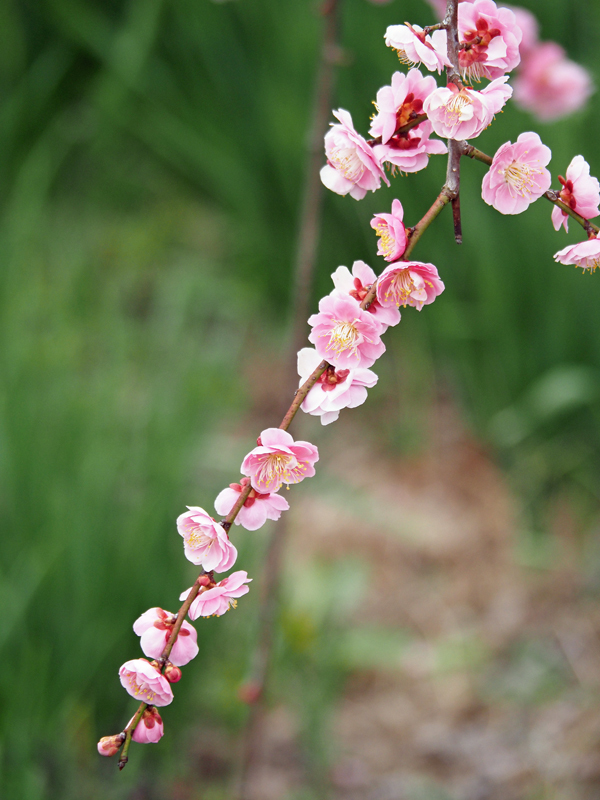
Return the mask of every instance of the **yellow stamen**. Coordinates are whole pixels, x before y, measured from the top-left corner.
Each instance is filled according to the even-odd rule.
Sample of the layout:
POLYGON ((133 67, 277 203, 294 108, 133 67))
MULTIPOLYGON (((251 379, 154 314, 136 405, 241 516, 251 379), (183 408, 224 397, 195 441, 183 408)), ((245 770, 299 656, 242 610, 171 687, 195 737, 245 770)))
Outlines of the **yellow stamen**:
POLYGON ((355 148, 341 147, 334 150, 329 156, 336 169, 342 172, 345 178, 355 183, 359 181, 365 170, 365 166, 358 156, 355 148))
POLYGON ((376 233, 381 239, 380 245, 384 256, 389 257, 394 252, 395 246, 395 239, 390 233, 388 224, 384 222, 379 224, 375 229, 376 233))
MULTIPOLYGON (((359 344, 361 344, 364 338, 357 329, 355 324, 358 320, 356 319, 351 322, 348 321, 334 320, 335 325, 329 333, 329 343, 326 349, 330 349, 338 355, 348 351, 353 355, 357 354, 359 344)), ((328 334, 323 332, 322 337, 328 334)))
MULTIPOLYGON (((503 175, 505 181, 514 192, 523 197, 528 197, 535 187, 535 176, 544 173, 542 168, 515 160, 505 170, 499 170, 499 173, 503 175)), ((528 153, 523 153, 524 156, 528 153)))

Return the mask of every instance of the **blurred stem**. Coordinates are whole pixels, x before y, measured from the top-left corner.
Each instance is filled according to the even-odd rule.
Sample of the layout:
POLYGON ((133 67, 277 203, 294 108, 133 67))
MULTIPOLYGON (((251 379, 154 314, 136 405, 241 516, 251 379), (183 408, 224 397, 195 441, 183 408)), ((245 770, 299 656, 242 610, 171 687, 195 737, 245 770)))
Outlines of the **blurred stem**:
POLYGON ((452 199, 450 194, 443 188, 431 207, 422 218, 414 227, 410 229, 410 235, 409 242, 403 255, 401 260, 407 260, 423 233, 429 226, 441 211, 452 199))
POLYGON ((134 716, 131 721, 123 732, 125 736, 123 747, 118 763, 119 770, 122 770, 128 762, 128 751, 133 733, 142 716, 147 704, 142 702, 139 706, 134 716))

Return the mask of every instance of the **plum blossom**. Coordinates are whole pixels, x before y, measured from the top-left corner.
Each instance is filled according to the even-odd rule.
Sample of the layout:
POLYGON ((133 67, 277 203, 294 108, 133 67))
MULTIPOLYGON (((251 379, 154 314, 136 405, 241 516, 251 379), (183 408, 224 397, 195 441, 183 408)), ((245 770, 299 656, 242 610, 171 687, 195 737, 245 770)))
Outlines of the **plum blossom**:
MULTIPOLYGON (((590 176, 590 166, 581 155, 577 155, 572 160, 567 169, 566 178, 559 176, 559 180, 563 187, 559 194, 560 200, 585 219, 591 219, 599 214, 600 194, 600 185, 597 178, 590 176)), ((554 228, 558 231, 562 224, 567 232, 569 215, 557 206, 552 209, 552 221, 554 228)))
POLYGON ((115 735, 102 737, 97 744, 97 748, 100 755, 110 757, 116 754, 124 742, 125 740, 125 733, 121 733, 115 735))
POLYGON ((381 163, 387 163, 391 165, 391 173, 395 174, 396 169, 405 173, 412 173, 417 172, 427 167, 430 155, 446 154, 447 146, 441 140, 429 138, 434 129, 430 120, 426 120, 408 131, 394 136, 385 144, 375 145, 374 150, 381 163))
POLYGON ((461 2, 458 7, 458 24, 459 40, 465 47, 459 51, 459 66, 464 79, 470 81, 479 81, 483 77, 489 79, 499 78, 516 67, 520 62, 519 45, 522 35, 514 13, 507 8, 502 7, 498 8, 493 0, 475 0, 475 2, 461 2))
POLYGON ((171 703, 173 699, 173 694, 169 682, 160 672, 145 659, 141 658, 128 661, 120 667, 119 674, 121 683, 128 693, 138 700, 157 706, 165 706, 171 703))
MULTIPOLYGON (((235 518, 235 523, 251 531, 256 530, 263 526, 267 519, 278 520, 282 512, 289 509, 289 503, 285 498, 276 493, 270 493, 262 494, 252 488, 248 497, 235 518)), ((221 491, 215 500, 214 506, 218 514, 225 516, 229 513, 250 481, 250 477, 243 477, 239 483, 233 483, 221 491)))
MULTIPOLYGON (((150 705, 145 708, 139 721, 132 735, 132 740, 142 744, 147 743, 156 743, 161 739, 164 734, 164 727, 162 719, 157 709, 154 706, 150 705)), ((133 718, 129 721, 128 725, 132 723, 133 718)))
POLYGON ((432 303, 437 296, 442 293, 445 287, 439 276, 437 269, 433 264, 413 261, 392 263, 382 272, 377 285, 377 293, 379 301, 382 305, 409 305, 421 310, 423 305, 432 303))
POLYGON ((359 367, 369 368, 386 349, 380 337, 383 328, 372 315, 360 308, 359 303, 353 298, 334 293, 321 299, 319 303, 319 313, 311 316, 308 321, 313 328, 308 338, 315 346, 317 351, 321 357, 340 369, 355 369, 359 367))
POLYGON ((483 178, 482 189, 482 197, 487 204, 491 205, 503 214, 517 214, 522 212, 533 202, 543 195, 551 185, 551 174, 545 167, 551 159, 551 151, 547 146, 543 145, 538 134, 530 131, 520 134, 515 144, 508 142, 501 146, 494 156, 490 169, 483 178))
POLYGON ((383 256, 386 261, 391 262, 396 261, 401 258, 406 248, 407 240, 405 227, 403 223, 403 208, 401 203, 398 199, 394 199, 392 205, 390 214, 382 213, 374 216, 371 222, 371 227, 375 230, 378 237, 380 237, 378 245, 378 255, 383 256))
MULTIPOLYGON (((176 615, 155 606, 144 613, 134 622, 133 629, 136 634, 141 637, 140 645, 145 655, 154 659, 160 659, 167 642, 176 619, 176 615)), ((198 654, 197 633, 194 627, 184 621, 173 646, 169 657, 172 663, 178 666, 184 666, 198 654)))
POLYGON ((584 271, 589 270, 592 274, 600 265, 600 239, 595 236, 585 241, 565 247, 554 255, 554 260, 563 264, 581 267, 584 271))
POLYGON ((447 56, 447 45, 446 32, 442 30, 436 30, 430 35, 425 35, 419 25, 389 25, 384 36, 386 45, 397 51, 400 61, 405 64, 412 65, 422 63, 427 69, 441 73, 443 67, 452 66, 447 56))
MULTIPOLYGON (((246 571, 238 571, 233 573, 208 590, 201 591, 191 604, 188 614, 192 621, 199 617, 220 616, 231 608, 237 608, 237 599, 249 592, 249 587, 245 585, 251 581, 248 577, 246 571)), ((187 598, 190 588, 181 594, 179 599, 183 601, 187 598)))
POLYGON ((543 42, 532 48, 523 60, 517 77, 514 83, 514 100, 521 108, 534 114, 541 120, 546 121, 556 120, 574 112, 583 106, 594 89, 590 75, 584 67, 566 58, 564 49, 555 42, 543 42))
POLYGON ((288 432, 277 428, 264 429, 258 439, 258 446, 245 456, 241 466, 241 473, 250 477, 252 486, 258 493, 265 494, 277 492, 282 484, 295 484, 315 474, 314 463, 319 459, 318 448, 306 441, 295 441, 288 432))
POLYGON ((380 187, 381 179, 389 186, 389 182, 373 149, 359 133, 354 129, 350 113, 343 109, 339 109, 332 114, 339 120, 340 124, 332 123, 331 128, 325 136, 325 150, 328 163, 320 171, 321 182, 329 189, 341 195, 350 194, 356 201, 365 197, 367 190, 374 191, 380 187))
MULTIPOLYGON (((367 388, 372 388, 378 381, 377 375, 369 369, 340 370, 330 366, 321 376, 305 398, 301 406, 302 410, 311 415, 320 416, 322 425, 326 425, 338 419, 340 410, 344 408, 354 408, 364 403, 367 397, 367 388)), ((298 353, 298 370, 301 386, 321 361, 321 358, 313 348, 303 348, 298 353)))
POLYGON ((184 551, 186 558, 196 565, 201 565, 207 571, 223 572, 232 567, 237 558, 237 550, 231 543, 224 528, 201 508, 188 506, 188 511, 180 515, 177 520, 177 530, 184 540, 184 551))
POLYGON ((507 76, 494 80, 480 92, 466 88, 460 89, 452 83, 437 89, 424 101, 424 110, 427 114, 435 132, 441 137, 455 139, 469 139, 478 136, 492 121, 495 114, 501 109, 512 94, 512 88, 506 84, 507 76))
MULTIPOLYGON (((377 277, 371 267, 361 260, 357 260, 353 264, 351 273, 346 266, 340 266, 331 276, 335 287, 332 293, 348 294, 360 304, 366 297, 372 285, 376 283, 377 277)), ((400 312, 395 308, 381 306, 375 295, 366 311, 374 317, 381 326, 381 334, 390 326, 394 326, 400 322, 400 312)))
POLYGON ((515 16, 516 24, 521 29, 522 37, 519 46, 519 52, 521 59, 524 59, 531 50, 537 45, 539 36, 539 27, 537 19, 533 13, 524 8, 516 6, 508 6, 515 16))
POLYGON ((390 86, 383 86, 377 93, 375 105, 378 113, 372 118, 372 122, 369 132, 374 138, 380 137, 383 145, 393 136, 397 129, 407 124, 423 113, 423 101, 437 86, 434 76, 423 76, 418 69, 412 69, 405 75, 398 71, 393 74, 390 86))

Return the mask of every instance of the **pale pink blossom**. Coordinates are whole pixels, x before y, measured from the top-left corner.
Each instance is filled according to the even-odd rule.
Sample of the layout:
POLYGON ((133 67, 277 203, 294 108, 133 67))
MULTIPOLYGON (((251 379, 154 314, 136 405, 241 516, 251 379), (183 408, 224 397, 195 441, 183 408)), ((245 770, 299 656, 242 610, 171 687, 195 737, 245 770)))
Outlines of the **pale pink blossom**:
POLYGON ((495 154, 489 170, 483 178, 482 189, 482 196, 485 202, 504 214, 517 214, 522 212, 549 189, 551 182, 550 172, 545 167, 551 159, 551 151, 547 146, 543 145, 538 134, 530 131, 520 134, 515 144, 508 142, 501 146, 495 154))
POLYGON ((434 129, 430 120, 426 120, 406 132, 392 136, 386 144, 379 144, 374 146, 374 150, 381 163, 387 163, 392 165, 391 173, 395 174, 396 169, 405 173, 414 173, 427 167, 430 155, 444 154, 448 151, 446 145, 441 140, 429 138, 434 129))
POLYGON ((445 30, 436 30, 430 35, 425 35, 419 25, 389 25, 384 36, 386 45, 397 51, 400 61, 405 64, 412 65, 422 63, 427 69, 441 73, 444 67, 452 66, 447 56, 447 39, 445 30))
POLYGON ((177 528, 184 541, 184 551, 186 558, 196 565, 201 565, 207 571, 223 572, 232 567, 237 558, 237 550, 231 543, 224 528, 201 508, 188 506, 188 511, 180 515, 177 520, 177 528))
POLYGON ((537 45, 539 36, 539 27, 537 19, 533 13, 526 9, 518 6, 507 6, 514 13, 517 26, 521 29, 522 37, 519 46, 519 52, 521 59, 524 59, 531 50, 537 45))
MULTIPOLYGON (((132 740, 142 744, 147 743, 156 743, 161 739, 164 734, 164 727, 162 719, 157 709, 150 705, 145 708, 139 721, 132 735, 132 740)), ((128 724, 132 723, 133 717, 128 724)))
POLYGON ((115 735, 102 737, 97 744, 97 748, 100 755, 110 757, 116 754, 124 742, 125 740, 125 734, 121 733, 115 735))
POLYGON ((120 667, 119 674, 121 683, 129 694, 140 701, 157 706, 165 706, 171 703, 173 699, 173 694, 169 683, 161 673, 145 659, 141 658, 128 661, 120 667))
POLYGON ((350 113, 343 109, 339 109, 332 114, 339 120, 340 124, 331 123, 331 129, 325 136, 325 151, 328 163, 320 171, 321 182, 329 189, 340 195, 350 194, 356 201, 365 197, 367 190, 374 191, 380 187, 381 179, 389 186, 389 182, 373 149, 359 133, 354 129, 350 113))
POLYGON ((406 231, 403 222, 403 208, 401 203, 397 198, 392 201, 391 213, 382 213, 374 216, 371 222, 371 226, 376 232, 379 238, 377 254, 383 256, 386 261, 391 262, 396 261, 401 258, 406 248, 407 242, 406 231))
POLYGON ((585 241, 565 247, 554 255, 554 260, 563 264, 581 267, 584 271, 589 270, 592 274, 600 265, 600 238, 594 237, 585 241))
MULTIPOLYGON (((571 161, 567 169, 566 178, 559 176, 559 180, 563 187, 559 194, 560 200, 585 219, 590 219, 600 214, 600 185, 597 178, 590 176, 590 166, 581 155, 577 155, 571 161)), ((562 224, 567 232, 569 215, 555 205, 551 215, 554 228, 558 231, 562 224)))
MULTIPOLYGON (((361 304, 367 295, 372 285, 376 283, 377 277, 371 267, 361 260, 357 260, 353 264, 351 273, 346 266, 341 266, 331 275, 334 285, 334 292, 341 294, 347 294, 361 304)), ((399 323, 401 317, 398 308, 382 307, 375 296, 366 311, 374 317, 381 326, 381 333, 385 332, 389 326, 393 326, 399 323)))
MULTIPOLYGON (((289 509, 289 503, 285 498, 276 493, 261 494, 252 488, 248 497, 235 518, 235 524, 241 525, 248 530, 256 530, 263 526, 267 519, 272 520, 278 520, 282 512, 289 509)), ((239 483, 233 483, 221 491, 215 500, 215 509, 219 515, 225 516, 229 513, 239 499, 241 493, 250 482, 250 477, 243 477, 239 483)))
POLYGON ((475 2, 463 2, 458 5, 458 20, 459 42, 467 46, 459 51, 459 66, 464 79, 470 81, 478 81, 483 77, 489 79, 499 78, 516 67, 520 62, 519 47, 522 35, 514 13, 507 8, 497 7, 493 0, 475 0, 475 2))
POLYGON ((537 45, 523 59, 519 73, 514 82, 514 100, 521 108, 532 113, 544 121, 556 120, 573 113, 583 106, 594 89, 590 75, 584 67, 566 58, 564 49, 555 42, 545 42, 537 45))
POLYGON ((377 284, 377 293, 379 301, 382 305, 413 306, 420 311, 424 305, 432 303, 445 287, 439 276, 437 269, 433 264, 413 261, 401 262, 391 264, 382 272, 377 284))
POLYGON ((318 448, 306 441, 295 441, 288 432, 277 428, 264 429, 258 439, 258 446, 245 456, 241 466, 241 473, 251 478, 252 487, 261 494, 275 493, 283 484, 295 484, 315 474, 314 463, 319 459, 318 448))
POLYGON ((423 113, 423 101, 437 86, 434 76, 424 77, 418 69, 410 69, 406 76, 400 72, 395 72, 392 77, 391 85, 382 87, 377 93, 375 105, 378 113, 373 117, 371 127, 369 132, 372 137, 381 137, 381 141, 384 145, 394 134, 398 128, 406 125, 423 113))
MULTIPOLYGON (((246 571, 238 571, 233 573, 213 587, 200 593, 193 601, 188 612, 190 619, 194 620, 199 617, 220 616, 231 608, 237 608, 237 599, 249 592, 249 587, 245 585, 251 581, 248 577, 246 571)), ((181 594, 179 599, 182 601, 186 599, 191 589, 189 589, 181 594)))
POLYGON ((360 308, 359 303, 352 298, 334 292, 319 301, 319 313, 311 316, 307 322, 313 327, 308 339, 315 347, 321 357, 340 369, 369 368, 386 349, 380 337, 382 326, 372 315, 360 308))
MULTIPOLYGON (((324 426, 338 419, 340 410, 344 408, 354 408, 364 403, 367 397, 367 388, 371 388, 377 383, 378 377, 375 373, 368 369, 340 370, 330 366, 320 377, 317 383, 313 386, 301 405, 303 411, 312 415, 319 416, 324 426)), ((300 377, 301 386, 321 362, 321 358, 313 348, 303 348, 298 353, 298 372, 300 377)))
POLYGON ((427 114, 435 132, 441 137, 455 139, 469 139, 478 136, 492 121, 494 116, 504 105, 512 93, 512 88, 506 84, 507 76, 494 80, 480 92, 466 88, 460 89, 451 83, 434 91, 424 102, 424 110, 427 114))
MULTIPOLYGON (((146 656, 153 659, 160 659, 176 620, 176 615, 155 606, 144 613, 134 622, 133 629, 140 638, 140 646, 146 656)), ((183 666, 193 659, 197 654, 199 649, 197 643, 197 633, 193 626, 184 621, 171 651, 169 658, 176 666, 183 666)))

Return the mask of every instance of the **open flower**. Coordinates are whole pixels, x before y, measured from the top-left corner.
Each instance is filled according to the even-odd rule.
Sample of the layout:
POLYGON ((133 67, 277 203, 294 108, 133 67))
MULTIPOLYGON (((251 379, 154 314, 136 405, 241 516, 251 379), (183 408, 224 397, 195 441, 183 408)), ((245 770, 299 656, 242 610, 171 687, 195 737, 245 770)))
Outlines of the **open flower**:
POLYGON ((432 303, 445 287, 439 276, 437 269, 433 264, 411 261, 390 264, 381 275, 377 284, 377 294, 380 304, 385 305, 405 306, 409 305, 421 310, 423 305, 432 303))
POLYGON ((141 658, 128 661, 120 667, 119 674, 122 685, 130 695, 140 701, 157 706, 165 706, 171 703, 173 699, 173 694, 169 683, 163 675, 145 659, 141 658))
POLYGON ((321 299, 319 303, 319 313, 311 316, 308 321, 313 328, 308 338, 315 346, 317 351, 321 357, 340 369, 354 369, 360 367, 369 368, 386 349, 380 337, 382 328, 373 315, 361 309, 359 303, 352 298, 334 293, 321 299))
MULTIPOLYGON (((237 599, 249 591, 249 587, 245 585, 251 581, 245 571, 236 571, 210 589, 202 591, 193 601, 188 612, 189 617, 193 621, 199 617, 220 616, 231 608, 237 608, 237 599)), ((180 600, 184 601, 188 596, 190 588, 180 595, 180 600)))
POLYGON ((427 114, 436 134, 445 138, 458 139, 469 139, 478 136, 492 121, 495 114, 501 109, 512 94, 512 88, 506 84, 507 76, 494 80, 480 92, 465 88, 460 89, 452 83, 437 89, 424 101, 424 110, 427 114))
POLYGON ((201 565, 207 571, 223 572, 232 567, 237 558, 237 550, 231 543, 224 528, 218 523, 200 507, 188 507, 188 511, 180 515, 177 520, 177 528, 184 541, 184 550, 186 558, 196 565, 201 565))
MULTIPOLYGON (((559 194, 559 198, 574 211, 586 219, 591 219, 599 214, 600 194, 600 185, 597 178, 590 176, 590 166, 581 155, 577 155, 572 160, 567 169, 566 178, 559 176, 559 180, 563 187, 559 194)), ((567 232, 569 215, 555 205, 551 215, 554 228, 558 231, 562 224, 567 232)))
POLYGON ((276 492, 283 483, 295 484, 315 474, 314 463, 319 459, 318 448, 306 441, 295 441, 288 432, 276 427, 263 430, 258 440, 258 446, 245 456, 241 466, 241 472, 250 478, 252 486, 258 493, 265 494, 276 492))
POLYGON ((547 146, 543 145, 538 134, 530 131, 520 134, 515 144, 508 142, 501 146, 495 154, 489 170, 484 177, 482 185, 482 196, 485 202, 504 214, 519 214, 549 189, 551 182, 551 175, 545 167, 551 159, 551 151, 547 146))
MULTIPOLYGON (((339 266, 331 276, 334 284, 334 291, 342 295, 347 294, 361 304, 367 295, 372 285, 376 283, 377 277, 371 267, 361 260, 353 262, 352 272, 345 266, 339 266)), ((398 309, 393 307, 384 307, 378 302, 376 294, 366 311, 374 317, 381 326, 381 333, 385 332, 389 326, 393 326, 399 323, 401 317, 398 309)))
POLYGON ((402 63, 412 65, 422 63, 428 69, 440 73, 445 66, 452 66, 447 56, 447 41, 446 32, 442 30, 436 30, 430 35, 425 35, 421 26, 405 24, 388 26, 384 37, 386 45, 396 50, 402 63))
POLYGON ((423 102, 430 93, 435 90, 437 85, 434 76, 423 76, 418 69, 412 69, 405 75, 400 72, 395 72, 392 77, 390 86, 383 86, 377 93, 375 105, 378 113, 373 117, 371 127, 369 132, 373 138, 381 137, 383 145, 393 136, 397 129, 409 123, 423 113, 423 102))
MULTIPOLYGON (((140 638, 140 645, 145 655, 154 659, 160 659, 170 635, 176 619, 175 615, 160 608, 154 607, 143 613, 134 623, 133 630, 140 638)), ((169 658, 172 663, 178 666, 183 666, 193 659, 198 653, 199 649, 197 643, 197 633, 194 627, 184 621, 171 651, 169 658)))
POLYGON ((147 706, 143 711, 142 716, 135 729, 132 735, 132 740, 141 743, 156 743, 161 739, 164 734, 164 727, 162 719, 157 709, 153 706, 147 706))
POLYGON ((445 154, 448 150, 443 141, 430 138, 433 131, 433 125, 428 119, 406 132, 392 136, 386 144, 375 145, 374 150, 382 164, 386 163, 392 165, 390 173, 395 174, 396 169, 405 173, 414 173, 426 168, 429 162, 429 156, 435 154, 445 154))
POLYGON ((594 237, 574 245, 570 245, 561 250, 554 255, 554 260, 567 265, 574 265, 580 267, 585 271, 588 270, 592 273, 600 266, 600 238, 594 237))
POLYGON ((328 163, 320 171, 321 182, 329 189, 340 195, 350 194, 356 200, 362 199, 368 190, 374 191, 380 187, 381 179, 389 185, 388 180, 373 149, 359 133, 354 129, 350 113, 343 109, 339 109, 332 114, 339 120, 340 124, 333 124, 325 136, 325 150, 328 163))
MULTIPOLYGON (((364 403, 367 397, 367 388, 371 388, 377 383, 378 377, 375 373, 368 369, 342 370, 330 367, 322 374, 317 382, 311 389, 301 405, 302 410, 309 414, 319 416, 322 424, 326 425, 338 419, 340 410, 344 408, 354 408, 364 403)), ((321 358, 313 348, 303 348, 298 353, 298 370, 301 386, 321 361, 321 358)))
POLYGON ((516 67, 520 60, 519 50, 522 34, 513 11, 503 7, 498 8, 493 0, 475 0, 475 2, 461 2, 458 7, 458 21, 459 41, 464 46, 459 52, 459 66, 465 80, 478 82, 482 77, 489 79, 499 78, 516 67))
MULTIPOLYGON (((282 512, 289 509, 289 503, 285 498, 275 492, 262 494, 252 488, 248 497, 235 518, 235 524, 241 525, 248 530, 256 530, 263 526, 267 519, 278 520, 282 512)), ((233 483, 221 491, 215 500, 214 506, 218 514, 225 516, 229 513, 239 499, 241 493, 247 486, 250 481, 250 477, 243 477, 239 483, 233 483)))
POLYGON ((377 235, 380 239, 378 245, 378 255, 383 256, 386 261, 391 262, 396 261, 401 258, 406 248, 407 240, 405 227, 403 223, 403 208, 401 203, 398 199, 394 199, 392 205, 390 214, 382 213, 374 216, 371 222, 371 227, 375 230, 377 235))

